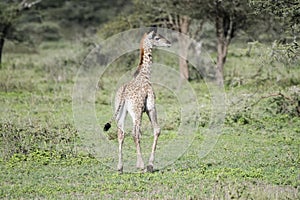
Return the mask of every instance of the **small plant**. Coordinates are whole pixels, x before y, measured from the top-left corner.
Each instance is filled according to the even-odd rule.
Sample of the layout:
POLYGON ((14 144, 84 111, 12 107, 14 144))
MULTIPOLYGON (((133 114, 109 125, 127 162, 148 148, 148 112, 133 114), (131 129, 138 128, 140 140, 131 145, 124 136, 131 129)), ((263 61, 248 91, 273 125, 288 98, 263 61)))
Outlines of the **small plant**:
POLYGON ((289 96, 282 94, 284 93, 279 92, 279 93, 272 94, 268 96, 263 97, 265 98, 269 98, 268 103, 271 106, 267 108, 266 107, 266 111, 271 113, 274 114, 286 114, 292 117, 299 117, 300 115, 300 98, 299 94, 294 93, 289 96))
POLYGON ((61 155, 66 154, 74 154, 74 143, 77 139, 77 131, 69 124, 62 125, 61 127, 57 127, 51 128, 41 127, 37 125, 31 125, 25 124, 21 127, 15 124, 8 122, 0 123, 0 133, 1 151, 2 157, 6 160, 13 158, 17 156, 17 158, 30 155, 32 156, 34 151, 38 155, 42 155, 39 153, 44 152, 43 156, 44 158, 47 151, 51 156, 53 151, 59 152, 61 155))

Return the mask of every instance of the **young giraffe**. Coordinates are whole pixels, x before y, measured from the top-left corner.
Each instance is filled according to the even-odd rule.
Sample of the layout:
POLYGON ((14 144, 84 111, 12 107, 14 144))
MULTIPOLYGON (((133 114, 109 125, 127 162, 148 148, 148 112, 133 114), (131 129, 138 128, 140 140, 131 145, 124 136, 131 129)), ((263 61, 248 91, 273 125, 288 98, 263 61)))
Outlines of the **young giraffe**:
POLYGON ((133 121, 133 130, 132 130, 134 141, 136 145, 137 155, 137 160, 136 167, 143 170, 144 168, 144 162, 143 162, 140 144, 142 114, 142 113, 146 112, 151 122, 154 133, 154 139, 151 154, 149 159, 149 163, 146 171, 153 172, 154 155, 158 138, 160 134, 160 128, 157 121, 157 116, 155 104, 155 95, 150 81, 152 60, 152 46, 160 46, 167 47, 172 46, 170 42, 156 32, 156 29, 152 29, 142 37, 140 44, 140 61, 133 79, 119 88, 116 94, 115 103, 115 113, 110 122, 105 125, 104 130, 107 131, 111 126, 111 121, 116 120, 118 129, 119 155, 118 170, 121 174, 123 170, 122 153, 122 147, 124 140, 124 121, 128 111, 133 121))

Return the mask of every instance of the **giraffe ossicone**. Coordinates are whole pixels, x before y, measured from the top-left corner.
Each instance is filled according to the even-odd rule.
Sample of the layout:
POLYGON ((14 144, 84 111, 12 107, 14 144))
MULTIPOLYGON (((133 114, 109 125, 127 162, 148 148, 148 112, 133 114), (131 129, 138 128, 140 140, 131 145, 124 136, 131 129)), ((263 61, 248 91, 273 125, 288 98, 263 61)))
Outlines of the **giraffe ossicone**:
POLYGON ((146 170, 153 173, 154 167, 155 152, 159 135, 161 131, 157 119, 157 113, 155 105, 155 95, 150 79, 151 75, 152 55, 152 49, 154 46, 165 47, 170 47, 171 43, 165 38, 157 33, 157 28, 151 28, 149 32, 144 34, 140 43, 140 61, 132 80, 120 87, 117 92, 115 99, 115 112, 110 122, 106 123, 104 127, 104 131, 108 131, 111 126, 112 121, 115 120, 117 124, 118 132, 119 153, 118 170, 121 174, 123 170, 122 149, 125 135, 124 130, 124 125, 127 112, 131 116, 133 123, 132 135, 136 146, 137 156, 137 160, 136 167, 141 170, 145 170, 140 144, 142 115, 145 111, 148 116, 152 125, 154 138, 151 152, 148 164, 146 170))

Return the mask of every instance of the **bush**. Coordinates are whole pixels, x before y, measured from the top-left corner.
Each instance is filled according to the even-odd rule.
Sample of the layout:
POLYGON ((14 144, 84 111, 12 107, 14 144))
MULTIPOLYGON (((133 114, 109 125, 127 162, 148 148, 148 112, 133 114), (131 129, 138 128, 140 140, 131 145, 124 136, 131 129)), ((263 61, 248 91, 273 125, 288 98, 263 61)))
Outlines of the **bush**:
POLYGON ((60 127, 54 127, 50 128, 42 127, 38 125, 33 125, 25 124, 21 126, 8 122, 1 122, 0 127, 0 138, 2 159, 6 160, 16 155, 26 158, 26 156, 31 154, 37 151, 47 151, 51 154, 52 151, 62 156, 67 155, 74 154, 74 144, 77 139, 77 131, 72 125, 68 124, 61 125, 60 127))
POLYGON ((29 37, 29 43, 36 45, 40 44, 43 41, 56 41, 62 38, 60 31, 60 28, 58 24, 52 22, 38 23, 35 22, 31 23, 27 23, 21 26, 18 31, 18 35, 28 35, 29 37))

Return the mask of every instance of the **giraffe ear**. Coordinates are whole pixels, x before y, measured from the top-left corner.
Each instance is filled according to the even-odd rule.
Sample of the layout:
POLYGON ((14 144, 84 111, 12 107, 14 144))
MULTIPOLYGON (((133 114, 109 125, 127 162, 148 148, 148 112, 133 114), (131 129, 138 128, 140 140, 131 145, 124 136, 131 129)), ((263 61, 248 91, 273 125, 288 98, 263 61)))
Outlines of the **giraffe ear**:
POLYGON ((147 34, 150 39, 153 39, 156 34, 157 30, 157 27, 151 27, 148 33, 147 34))
POLYGON ((155 33, 157 33, 157 27, 151 27, 148 33, 152 32, 153 31, 155 33))
POLYGON ((157 33, 157 27, 153 27, 154 34, 155 33, 157 33))

